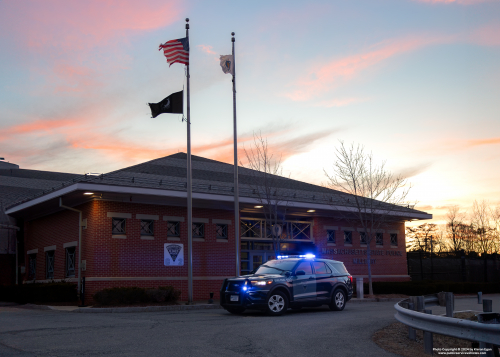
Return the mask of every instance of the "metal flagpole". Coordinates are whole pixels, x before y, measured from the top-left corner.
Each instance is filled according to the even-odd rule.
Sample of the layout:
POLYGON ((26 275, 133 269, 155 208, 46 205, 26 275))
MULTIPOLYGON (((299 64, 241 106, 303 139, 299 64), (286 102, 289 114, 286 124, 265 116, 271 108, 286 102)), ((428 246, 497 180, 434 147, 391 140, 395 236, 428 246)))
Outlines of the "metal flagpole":
POLYGON ((240 239, 239 232, 240 228, 239 213, 239 196, 238 173, 238 165, 237 142, 237 131, 236 108, 236 94, 235 71, 235 41, 234 32, 231 33, 232 36, 231 41, 232 41, 233 79, 233 108, 234 150, 234 200, 235 222, 235 246, 236 252, 235 256, 236 264, 236 276, 240 276, 240 259, 239 255, 240 245, 240 239))
MULTIPOLYGON (((190 116, 190 83, 189 64, 186 65, 187 87, 187 205, 188 223, 187 221, 188 229, 188 304, 193 304, 193 276, 192 261, 193 257, 192 250, 192 181, 191 158, 190 116)), ((189 45, 189 18, 186 18, 186 36, 189 45)))

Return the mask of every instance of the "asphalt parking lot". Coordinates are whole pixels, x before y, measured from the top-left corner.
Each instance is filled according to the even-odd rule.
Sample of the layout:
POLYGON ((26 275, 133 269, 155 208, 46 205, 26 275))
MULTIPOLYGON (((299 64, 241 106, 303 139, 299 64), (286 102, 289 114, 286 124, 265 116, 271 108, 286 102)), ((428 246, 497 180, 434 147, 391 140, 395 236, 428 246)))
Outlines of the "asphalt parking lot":
MULTIPOLYGON (((384 351, 371 341, 372 333, 394 321, 394 302, 380 302, 348 303, 343 312, 332 312, 325 307, 304 309, 300 311, 291 311, 282 317, 270 317, 258 312, 248 312, 241 316, 232 315, 221 309, 169 312, 119 313, 79 313, 44 310, 33 310, 15 307, 0 307, 0 356, 247 356, 395 356, 384 351)), ((472 298, 457 300, 456 309, 480 308, 472 298)), ((494 311, 498 311, 500 300, 498 295, 493 302, 494 311)))

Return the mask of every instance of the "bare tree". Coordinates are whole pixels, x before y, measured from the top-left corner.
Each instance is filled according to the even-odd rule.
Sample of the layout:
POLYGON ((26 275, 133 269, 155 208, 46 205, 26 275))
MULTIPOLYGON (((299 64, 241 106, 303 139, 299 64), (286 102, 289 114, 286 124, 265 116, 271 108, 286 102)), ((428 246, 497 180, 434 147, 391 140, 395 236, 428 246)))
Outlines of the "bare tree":
POLYGON ((363 229, 367 248, 367 260, 369 287, 369 294, 373 295, 371 267, 371 252, 370 245, 376 235, 377 230, 390 226, 396 222, 394 212, 402 209, 401 205, 406 204, 406 198, 411 187, 407 182, 406 178, 400 175, 396 176, 386 170, 384 161, 380 164, 376 164, 371 153, 366 153, 363 146, 351 144, 348 148, 342 140, 336 150, 336 160, 333 166, 333 172, 330 176, 325 170, 328 180, 328 184, 334 191, 335 205, 346 206, 350 209, 349 213, 344 214, 339 211, 342 219, 352 222, 363 229))
POLYGON ((481 202, 474 201, 470 221, 475 233, 475 240, 476 252, 484 254, 492 253, 495 247, 495 241, 494 212, 486 201, 484 200, 481 202))
POLYGON ((263 235, 272 237, 273 247, 276 256, 280 255, 281 249, 281 243, 283 236, 283 229, 285 225, 286 213, 289 203, 284 192, 284 189, 280 187, 279 181, 283 178, 282 160, 281 156, 277 157, 269 151, 267 139, 262 138, 261 132, 258 134, 254 133, 254 140, 253 144, 248 150, 244 148, 245 155, 248 163, 245 165, 240 162, 240 165, 252 170, 250 173, 253 177, 253 181, 250 185, 260 204, 263 208, 266 224, 263 228, 263 235))
POLYGON ((454 205, 448 209, 446 227, 450 244, 451 251, 455 252, 457 255, 464 247, 464 237, 461 233, 461 229, 464 223, 465 219, 465 214, 461 213, 458 205, 454 205))
POLYGON ((437 224, 426 223, 415 227, 406 227, 407 236, 407 249, 411 251, 436 252, 436 245, 440 244, 439 239, 438 228, 437 224))

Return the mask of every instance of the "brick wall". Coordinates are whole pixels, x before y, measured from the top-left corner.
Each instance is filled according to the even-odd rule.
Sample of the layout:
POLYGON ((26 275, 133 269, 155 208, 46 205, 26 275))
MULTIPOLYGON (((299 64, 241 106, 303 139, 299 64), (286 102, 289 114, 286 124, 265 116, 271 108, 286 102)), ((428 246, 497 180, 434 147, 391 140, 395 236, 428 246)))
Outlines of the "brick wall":
MULTIPOLYGON (((82 272, 82 276, 86 277, 86 303, 91 303, 92 294, 104 288, 124 286, 153 287, 171 285, 182 291, 181 300, 187 300, 188 293, 187 282, 188 271, 187 260, 187 209, 182 207, 151 205, 123 202, 93 201, 74 208, 83 210, 83 219, 87 219, 87 229, 82 229, 82 260, 86 260, 86 271, 82 272), (184 245, 185 261, 184 266, 164 266, 164 243, 179 243, 184 245), (130 214, 132 218, 127 218, 125 238, 113 238, 112 229, 112 218, 107 216, 109 212, 130 214), (159 219, 154 221, 154 239, 141 239, 140 226, 141 220, 136 218, 136 214, 157 215, 159 219), (184 222, 180 222, 180 240, 176 241, 167 238, 167 221, 163 221, 163 216, 184 217, 184 222)), ((195 300, 207 300, 211 291, 218 299, 223 277, 235 276, 234 212, 230 211, 194 208, 192 217, 207 219, 204 241, 193 241, 193 288, 195 300), (222 219, 231 221, 228 230, 228 242, 217 242, 214 219, 222 219)), ((25 223, 25 250, 38 249, 36 280, 45 280, 45 256, 44 247, 56 245, 54 279, 65 279, 65 254, 64 243, 78 241, 78 212, 64 210, 57 213, 33 220, 25 223)), ((359 233, 354 229, 352 246, 348 247, 344 245, 342 227, 349 226, 347 223, 317 216, 314 220, 313 233, 319 257, 343 261, 352 275, 367 275, 366 255, 362 252, 367 248, 361 246, 359 233), (336 238, 336 246, 329 245, 326 240, 326 231, 324 226, 338 226, 336 238), (338 254, 345 249, 356 254, 338 254)), ((376 261, 372 266, 372 275, 407 275, 404 233, 404 223, 399 223, 390 229, 398 230, 398 248, 391 248, 389 233, 384 233, 384 246, 380 248, 375 246, 375 240, 371 245, 372 250, 383 254, 371 256, 376 261)), ((408 278, 376 278, 373 280, 408 280, 408 278)), ((26 256, 26 271, 25 280, 29 269, 28 260, 26 256)), ((76 259, 78 264, 78 250, 77 246, 76 251, 76 259)))
MULTIPOLYGON (((366 261, 366 245, 362 246, 361 241, 360 234, 352 223, 320 217, 315 217, 313 231, 317 249, 318 256, 322 258, 338 260, 343 262, 351 275, 356 276, 361 276, 368 275, 368 269, 366 261), (336 231, 336 241, 335 245, 327 243, 327 231, 324 226, 335 227, 339 227, 336 231), (353 228, 352 235, 352 245, 346 245, 344 242, 344 236, 343 227, 353 228)), ((374 237, 370 245, 372 255, 371 258, 374 262, 371 266, 372 275, 407 275, 407 264, 405 244, 405 231, 404 222, 394 224, 394 225, 384 230, 382 247, 377 246, 374 237), (398 244, 397 248, 391 246, 390 241, 390 235, 389 231, 398 231, 398 244)), ((386 277, 382 278, 374 278, 373 281, 406 281, 410 279, 406 277, 386 277)))

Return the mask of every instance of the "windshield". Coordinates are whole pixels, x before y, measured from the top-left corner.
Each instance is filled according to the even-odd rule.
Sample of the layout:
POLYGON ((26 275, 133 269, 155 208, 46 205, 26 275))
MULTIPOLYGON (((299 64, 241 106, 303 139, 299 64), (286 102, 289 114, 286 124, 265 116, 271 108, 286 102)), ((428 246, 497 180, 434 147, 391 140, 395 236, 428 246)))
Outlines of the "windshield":
POLYGON ((297 262, 296 261, 278 260, 271 260, 273 261, 269 261, 262 265, 256 270, 255 274, 283 274, 284 272, 289 271, 295 266, 297 262))

